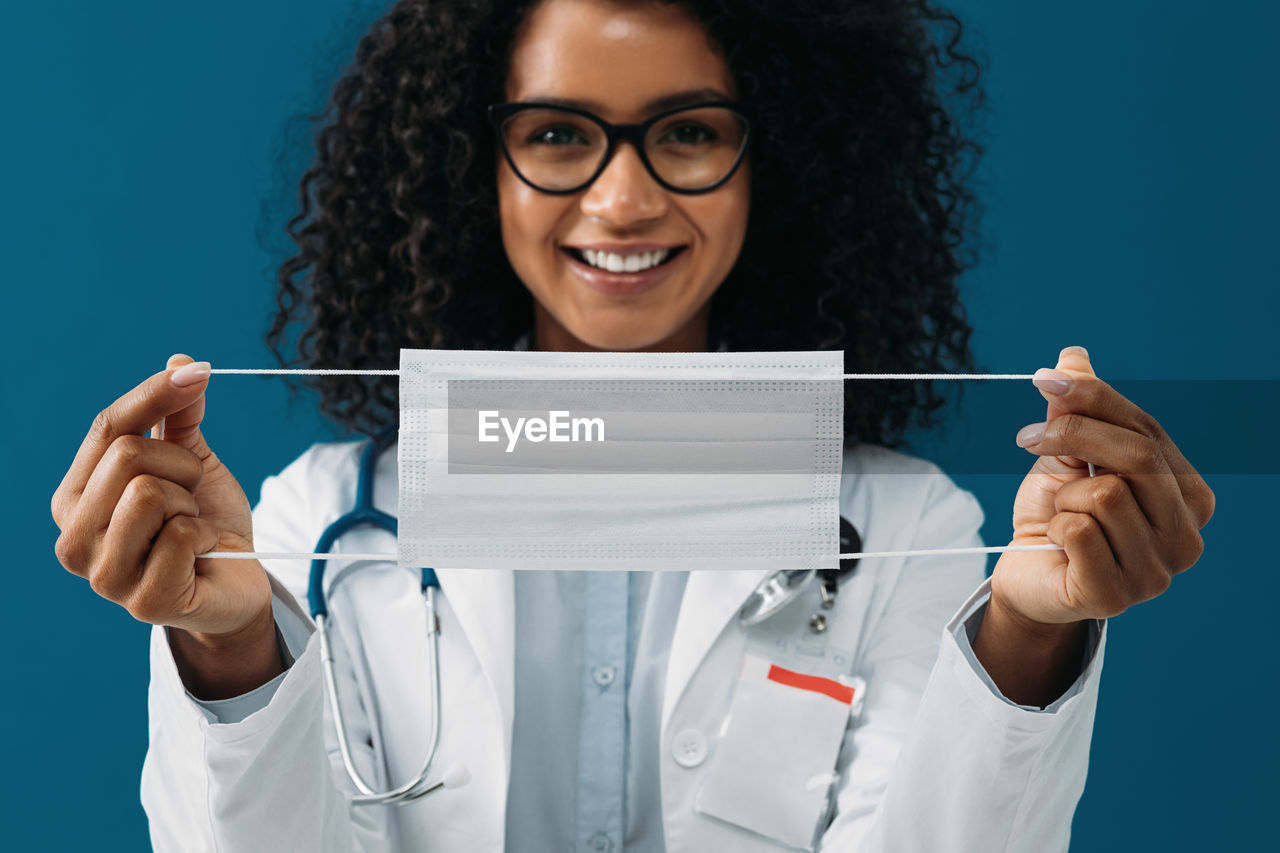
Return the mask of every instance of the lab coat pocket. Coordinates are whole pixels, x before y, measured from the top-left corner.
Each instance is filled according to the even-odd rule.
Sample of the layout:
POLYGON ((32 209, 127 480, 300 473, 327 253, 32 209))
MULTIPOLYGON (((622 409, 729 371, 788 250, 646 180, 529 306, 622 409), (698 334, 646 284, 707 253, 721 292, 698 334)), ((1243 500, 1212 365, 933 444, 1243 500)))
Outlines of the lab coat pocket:
POLYGON ((829 789, 836 777, 834 770, 848 720, 860 707, 865 684, 860 679, 841 675, 837 680, 781 667, 759 656, 747 655, 695 804, 697 812, 734 824, 797 849, 812 850, 819 823, 828 813, 829 789))

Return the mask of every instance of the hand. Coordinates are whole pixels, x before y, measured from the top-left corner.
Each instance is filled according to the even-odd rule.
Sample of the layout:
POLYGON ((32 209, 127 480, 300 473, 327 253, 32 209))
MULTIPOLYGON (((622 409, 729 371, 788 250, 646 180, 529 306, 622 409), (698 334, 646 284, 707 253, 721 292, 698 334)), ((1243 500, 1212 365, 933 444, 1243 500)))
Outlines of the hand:
POLYGON ((1168 588, 1173 576, 1191 567, 1204 551, 1200 531, 1214 512, 1214 494, 1155 420, 1095 376, 1086 352, 1077 346, 1062 350, 1056 370, 1070 379, 1065 387, 1044 369, 1034 381, 1048 402, 1046 423, 1023 428, 1017 442, 1038 457, 1015 497, 1013 545, 1053 542, 1066 551, 1005 552, 998 561, 992 578, 992 606, 1043 634, 1043 626, 1115 616, 1134 604, 1156 597, 1168 588), (1096 476, 1088 476, 1087 461, 1095 464, 1096 476))
POLYGON ((1084 349, 1072 346, 1061 352, 1056 371, 1039 370, 1035 382, 1048 401, 1046 422, 1023 427, 1016 441, 1039 457, 1015 496, 1013 545, 1056 543, 1066 550, 1003 552, 993 572, 991 596, 972 649, 1002 694, 1018 704, 1044 707, 1059 697, 1078 677, 1085 639, 1085 619, 1110 617, 1166 591, 1174 575, 1192 566, 1204 549, 1199 530, 1213 514, 1214 495, 1155 420, 1096 377, 1084 349), (1089 462, 1094 463, 1096 476, 1089 476, 1089 462))
POLYGON ((257 560, 197 560, 195 555, 211 551, 253 551, 250 506, 239 484, 206 443, 200 429, 209 375, 185 356, 173 356, 164 371, 151 376, 98 415, 52 500, 52 514, 61 531, 54 550, 63 567, 88 580, 95 593, 120 605, 140 621, 183 629, 170 636, 187 687, 200 686, 205 694, 243 692, 245 675, 251 688, 280 672, 268 578, 257 560), (146 431, 163 419, 164 440, 147 437, 146 431))

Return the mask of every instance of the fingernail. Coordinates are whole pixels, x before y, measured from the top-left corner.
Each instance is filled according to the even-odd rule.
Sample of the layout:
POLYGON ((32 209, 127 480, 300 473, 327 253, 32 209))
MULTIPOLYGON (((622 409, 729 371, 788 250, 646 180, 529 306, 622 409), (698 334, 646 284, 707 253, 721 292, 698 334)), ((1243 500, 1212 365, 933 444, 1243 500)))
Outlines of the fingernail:
POLYGON ((1042 422, 1028 425, 1021 429, 1018 433, 1015 440, 1019 447, 1026 447, 1039 442, 1043 436, 1046 428, 1046 423, 1042 422))
POLYGON ((1067 393, 1071 387, 1071 376, 1056 370, 1048 368, 1039 368, 1033 376, 1033 384, 1038 388, 1051 394, 1060 395, 1067 393))
POLYGON ((197 383, 209 377, 212 364, 206 361, 202 361, 185 365, 173 371, 170 377, 171 383, 178 387, 186 387, 197 383))
POLYGON ((1084 347, 1076 345, 1078 346, 1071 346, 1063 349, 1060 353, 1060 358, 1069 353, 1081 355, 1088 359, 1089 355, 1088 352, 1084 347))

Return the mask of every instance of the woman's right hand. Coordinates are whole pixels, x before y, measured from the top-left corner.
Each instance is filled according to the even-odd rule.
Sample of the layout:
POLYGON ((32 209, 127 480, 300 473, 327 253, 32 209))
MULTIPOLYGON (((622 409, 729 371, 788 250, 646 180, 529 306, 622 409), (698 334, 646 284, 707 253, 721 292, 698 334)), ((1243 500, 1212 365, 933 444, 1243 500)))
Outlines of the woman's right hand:
POLYGON ((213 551, 253 551, 251 511, 242 488, 205 442, 200 429, 209 374, 208 363, 194 364, 187 355, 170 357, 167 368, 139 384, 98 415, 52 499, 52 514, 61 531, 54 550, 66 569, 86 579, 97 594, 122 606, 139 621, 171 627, 170 641, 179 670, 191 693, 207 700, 237 695, 268 681, 282 670, 271 609, 271 586, 258 560, 196 559, 197 554, 213 551), (164 419, 164 440, 147 437, 148 430, 164 419))

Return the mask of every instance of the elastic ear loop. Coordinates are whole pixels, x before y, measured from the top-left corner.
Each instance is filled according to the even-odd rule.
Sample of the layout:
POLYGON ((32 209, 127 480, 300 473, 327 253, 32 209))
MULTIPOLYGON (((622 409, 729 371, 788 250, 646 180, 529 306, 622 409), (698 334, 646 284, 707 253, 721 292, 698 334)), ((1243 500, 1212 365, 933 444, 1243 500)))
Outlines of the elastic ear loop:
MULTIPOLYGON (((1065 550, 1062 545, 1049 544, 1045 545, 1002 546, 840 553, 839 560, 883 557, 899 557, 933 555, 987 554, 1012 552, 1065 550)), ((209 552, 195 556, 200 559, 240 559, 303 560, 328 559, 398 561, 399 554, 367 553, 241 552, 209 552)), ((1034 379, 1035 374, 958 374, 936 373, 855 373, 842 375, 843 379, 958 380, 1021 380, 1034 379)), ((253 369, 212 368, 209 374, 244 375, 322 375, 399 376, 401 371, 393 369, 253 369)), ((150 437, 164 440, 165 420, 161 420, 150 432, 150 437)), ((1097 473, 1093 462, 1087 462, 1088 476, 1094 477, 1097 473)))

